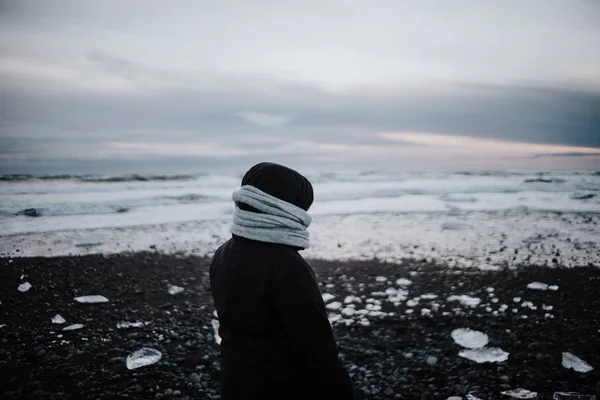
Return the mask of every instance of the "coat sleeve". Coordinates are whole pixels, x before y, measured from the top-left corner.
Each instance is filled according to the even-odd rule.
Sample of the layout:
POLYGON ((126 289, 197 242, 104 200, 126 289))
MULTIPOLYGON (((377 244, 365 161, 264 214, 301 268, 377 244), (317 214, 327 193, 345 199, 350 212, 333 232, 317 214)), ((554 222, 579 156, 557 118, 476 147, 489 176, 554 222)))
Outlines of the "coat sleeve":
POLYGON ((353 384, 347 372, 338 356, 338 351, 333 333, 315 275, 310 266, 298 255, 284 265, 274 265, 272 274, 271 287, 273 307, 290 343, 293 352, 301 370, 313 379, 317 380, 323 392, 334 394, 336 399, 350 400, 355 398, 353 384))

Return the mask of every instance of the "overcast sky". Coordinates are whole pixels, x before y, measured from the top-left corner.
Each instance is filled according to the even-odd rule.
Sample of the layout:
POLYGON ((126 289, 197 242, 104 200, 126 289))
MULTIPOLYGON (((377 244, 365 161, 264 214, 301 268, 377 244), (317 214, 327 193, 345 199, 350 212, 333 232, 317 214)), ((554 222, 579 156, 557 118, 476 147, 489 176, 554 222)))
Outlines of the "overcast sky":
POLYGON ((61 172, 174 171, 186 169, 239 169, 261 160, 281 161, 294 167, 388 169, 600 168, 600 2, 595 0, 407 1, 302 0, 172 1, 0 0, 0 172, 61 172))

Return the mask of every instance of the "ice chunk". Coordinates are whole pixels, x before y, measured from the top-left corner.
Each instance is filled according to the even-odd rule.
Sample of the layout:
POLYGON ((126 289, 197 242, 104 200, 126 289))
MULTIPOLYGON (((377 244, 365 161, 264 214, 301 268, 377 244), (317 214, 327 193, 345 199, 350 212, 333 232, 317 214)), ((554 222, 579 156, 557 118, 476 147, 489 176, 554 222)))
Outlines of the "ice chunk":
POLYGON ((33 286, 28 282, 24 282, 18 286, 18 291, 21 292, 27 292, 33 286))
POLYGON ((526 301, 522 303, 521 302, 521 307, 529 308, 529 309, 533 310, 537 310, 537 306, 535 306, 532 302, 526 301))
POLYGON ((576 392, 555 392, 553 396, 553 400, 596 400, 596 399, 595 395, 582 395, 576 392))
POLYGON ((418 305, 419 304, 419 300, 418 298, 414 298, 416 299, 408 300, 406 303, 407 306, 410 307, 414 307, 418 305))
POLYGON ((338 314, 335 314, 328 317, 328 318, 331 324, 332 323, 342 320, 342 316, 338 314))
POLYGON ((486 291, 489 293, 491 293, 495 291, 495 288, 491 287, 487 287, 489 288, 486 288, 486 291))
POLYGON ((518 303, 522 300, 521 299, 520 297, 514 297, 513 300, 513 302, 518 303))
POLYGON ((379 276, 375 278, 376 282, 382 283, 387 281, 388 279, 387 277, 379 276))
POLYGON ((150 323, 148 322, 119 322, 116 327, 119 329, 134 328, 143 327, 141 326, 147 325, 150 323))
POLYGON ((438 295, 434 294, 424 294, 420 296, 421 299, 428 300, 432 300, 438 298, 438 295))
POLYGON ((406 299, 408 295, 408 291, 407 291, 403 289, 398 289, 394 295, 388 297, 388 301, 395 303, 398 303, 405 300, 406 299))
POLYGON ((458 396, 450 396, 452 397, 448 397, 447 400, 462 400, 462 397, 458 396))
POLYGON ((332 294, 328 293, 324 293, 322 296, 324 302, 328 302, 335 298, 336 296, 332 294))
POLYGON ((62 324, 66 322, 66 321, 61 315, 57 314, 52 318, 51 322, 57 324, 62 324))
POLYGON ((88 295, 84 296, 76 297, 74 300, 80 303, 104 303, 109 301, 106 297, 99 295, 88 295))
POLYGON ((326 308, 332 310, 337 310, 341 308, 342 307, 342 303, 337 301, 326 305, 326 308))
POLYGON ((169 284, 168 287, 168 293, 171 295, 175 295, 180 293, 184 291, 184 288, 179 286, 169 284))
POLYGON ((62 329, 63 331, 67 331, 76 330, 83 328, 85 326, 82 324, 72 324, 62 329))
POLYGON ((459 356, 470 360, 478 363, 495 362, 503 362, 508 359, 509 353, 504 351, 499 348, 491 348, 483 347, 485 348, 462 350, 459 352, 459 356))
POLYGON ((347 296, 344 300, 345 305, 346 304, 355 303, 362 303, 362 299, 359 297, 354 296, 350 295, 351 296, 347 296))
POLYGON ((469 400, 484 400, 470 393, 466 395, 466 399, 469 400))
POLYGON ((412 284, 412 281, 409 280, 405 278, 398 278, 400 279, 396 280, 396 285, 401 286, 408 286, 412 284))
POLYGON ((463 347, 471 349, 476 349, 481 348, 487 345, 489 341, 488 335, 482 332, 470 329, 471 328, 459 328, 452 331, 451 336, 455 343, 463 347))
POLYGON ((528 283, 527 288, 534 290, 538 290, 545 291, 550 290, 554 291, 558 290, 559 287, 556 285, 549 285, 544 283, 538 282, 533 282, 529 284, 528 283))
POLYGON ((212 324, 214 335, 215 341, 219 346, 221 343, 222 339, 219 334, 219 332, 220 324, 218 320, 214 319, 211 320, 211 326, 212 324))
POLYGON ((356 310, 352 308, 348 307, 341 309, 341 313, 345 316, 351 316, 355 314, 356 312, 356 310))
POLYGON ((6 324, 0 324, 0 328, 7 326, 6 324))
POLYGON ((455 296, 457 295, 453 295, 449 297, 448 296, 448 301, 457 301, 466 306, 474 307, 480 304, 481 300, 478 298, 472 297, 465 295, 455 296))
POLYGON ((578 372, 585 373, 592 371, 594 368, 584 361, 571 353, 567 352, 562 352, 562 366, 568 369, 572 369, 578 372))
POLYGON ((533 282, 529 284, 528 283, 527 288, 534 290, 540 290, 544 291, 548 290, 548 285, 544 283, 538 282, 533 282))
POLYGON ((518 389, 509 390, 501 392, 501 394, 508 396, 512 398, 521 399, 532 399, 537 397, 537 392, 533 392, 522 388, 516 388, 518 389))
POLYGON ((157 362, 162 358, 162 354, 160 351, 150 348, 142 348, 130 354, 126 359, 126 365, 129 370, 131 370, 146 366, 151 365, 157 362))

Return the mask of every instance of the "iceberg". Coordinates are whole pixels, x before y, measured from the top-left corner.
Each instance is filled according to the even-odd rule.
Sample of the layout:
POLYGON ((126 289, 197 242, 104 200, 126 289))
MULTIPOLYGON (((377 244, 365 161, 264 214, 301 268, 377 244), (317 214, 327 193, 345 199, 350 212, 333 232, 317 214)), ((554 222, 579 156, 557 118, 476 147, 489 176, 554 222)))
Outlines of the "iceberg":
POLYGON ((116 324, 118 325, 116 326, 118 329, 135 328, 141 327, 150 323, 148 322, 121 322, 116 324))
POLYGON ((484 400, 470 393, 468 395, 467 393, 466 399, 469 400, 484 400))
POLYGON ((572 369, 578 372, 585 373, 592 371, 594 368, 584 361, 571 353, 567 352, 562 352, 562 366, 568 369, 572 369))
POLYGON ((27 292, 33 286, 28 282, 24 282, 18 286, 18 291, 21 292, 27 292))
POLYGON ((537 397, 537 392, 533 392, 522 388, 516 388, 518 389, 509 390, 501 392, 501 394, 512 397, 512 398, 521 399, 533 399, 537 397))
POLYGON ((470 349, 476 349, 484 347, 489 343, 488 335, 482 332, 470 329, 471 328, 459 328, 452 331, 451 336, 455 343, 463 347, 470 349))
POLYGON ((472 297, 465 295, 455 296, 457 295, 453 295, 447 298, 448 301, 457 301, 466 306, 474 307, 480 304, 481 300, 478 298, 472 297))
POLYGON ((559 289, 558 285, 549 285, 544 283, 538 282, 533 282, 527 285, 528 289, 545 291, 550 290, 555 291, 559 289))
POLYGON ((336 296, 329 293, 324 293, 322 296, 324 302, 328 302, 335 298, 336 296))
POLYGON ((485 348, 462 350, 459 352, 459 356, 470 360, 478 363, 495 362, 503 362, 508 359, 509 353, 504 351, 499 348, 491 348, 483 347, 485 348))
POLYGON ((396 280, 396 285, 401 286, 408 286, 412 284, 412 281, 409 280, 405 278, 398 278, 400 279, 396 280))
POLYGON ((576 392, 555 392, 553 396, 553 400, 596 400, 596 399, 595 395, 582 395, 576 392))
POLYGON ((180 293, 184 291, 184 288, 179 286, 169 284, 168 287, 168 293, 171 295, 175 295, 180 293))
POLYGON ((146 366, 151 365, 159 361, 162 357, 162 352, 149 348, 142 348, 130 354, 126 359, 126 365, 129 370, 131 370, 146 366))
POLYGON ((83 328, 85 326, 82 324, 72 324, 62 329, 63 331, 67 331, 76 330, 83 328))
POLYGON ((80 303, 91 303, 89 304, 98 303, 104 303, 109 301, 106 297, 99 295, 87 295, 85 296, 81 296, 77 297, 76 296, 74 300, 80 303))
POLYGON ((58 314, 57 314, 51 319, 52 323, 58 324, 62 324, 66 322, 66 321, 63 317, 58 314))

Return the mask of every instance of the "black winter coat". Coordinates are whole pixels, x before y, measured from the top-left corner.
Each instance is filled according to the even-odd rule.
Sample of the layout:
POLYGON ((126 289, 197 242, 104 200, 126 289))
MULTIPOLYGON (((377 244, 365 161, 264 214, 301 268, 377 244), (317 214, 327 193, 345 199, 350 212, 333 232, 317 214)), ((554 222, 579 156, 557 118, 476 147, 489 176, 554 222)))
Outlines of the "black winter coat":
POLYGON ((259 242, 235 236, 216 251, 210 269, 211 288, 220 323, 222 400, 283 399, 308 399, 347 400, 354 399, 353 385, 339 358, 334 337, 315 275, 312 269, 295 248, 284 245, 259 242))

